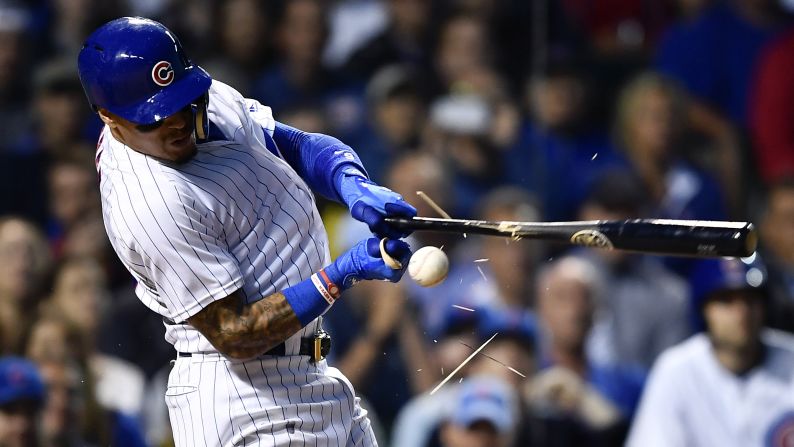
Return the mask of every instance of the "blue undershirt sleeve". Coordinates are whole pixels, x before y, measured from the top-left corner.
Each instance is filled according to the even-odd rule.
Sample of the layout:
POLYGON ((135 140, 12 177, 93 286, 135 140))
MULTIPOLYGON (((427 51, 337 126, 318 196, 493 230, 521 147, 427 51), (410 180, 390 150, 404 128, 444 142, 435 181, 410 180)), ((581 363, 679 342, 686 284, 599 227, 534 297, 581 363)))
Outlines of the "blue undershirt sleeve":
POLYGON ((343 203, 338 192, 337 184, 342 173, 349 175, 359 175, 366 178, 366 172, 360 159, 353 149, 336 138, 318 133, 308 133, 276 121, 273 133, 273 139, 285 160, 314 191, 329 199, 343 203))

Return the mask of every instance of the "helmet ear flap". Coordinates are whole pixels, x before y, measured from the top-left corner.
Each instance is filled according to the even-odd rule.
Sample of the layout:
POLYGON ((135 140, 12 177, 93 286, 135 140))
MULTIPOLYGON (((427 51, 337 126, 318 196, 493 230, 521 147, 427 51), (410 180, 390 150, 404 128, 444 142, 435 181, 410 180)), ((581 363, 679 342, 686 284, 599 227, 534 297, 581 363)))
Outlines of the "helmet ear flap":
POLYGON ((198 98, 197 98, 195 102, 191 104, 191 109, 193 113, 196 138, 198 140, 206 140, 208 135, 209 122, 207 110, 209 97, 208 91, 198 98))

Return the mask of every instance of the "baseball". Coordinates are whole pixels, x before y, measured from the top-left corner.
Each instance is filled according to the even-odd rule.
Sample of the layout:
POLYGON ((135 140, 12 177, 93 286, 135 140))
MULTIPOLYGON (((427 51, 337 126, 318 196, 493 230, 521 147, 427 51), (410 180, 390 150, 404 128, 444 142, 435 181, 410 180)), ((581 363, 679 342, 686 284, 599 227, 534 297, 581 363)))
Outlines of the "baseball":
POLYGON ((411 278, 422 287, 432 287, 438 285, 447 277, 449 266, 447 255, 440 249, 429 245, 421 248, 414 253, 410 259, 408 267, 408 272, 411 278))

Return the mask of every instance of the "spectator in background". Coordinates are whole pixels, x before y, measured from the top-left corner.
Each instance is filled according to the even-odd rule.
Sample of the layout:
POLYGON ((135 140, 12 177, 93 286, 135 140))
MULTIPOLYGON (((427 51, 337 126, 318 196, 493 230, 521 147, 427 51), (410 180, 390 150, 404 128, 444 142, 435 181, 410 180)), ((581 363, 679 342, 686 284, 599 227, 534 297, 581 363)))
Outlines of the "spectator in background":
POLYGON ((119 0, 52 0, 44 3, 47 10, 49 22, 46 28, 47 34, 47 54, 54 56, 60 56, 70 60, 74 60, 81 48, 85 39, 93 29, 117 16, 124 16, 126 12, 125 1, 119 0))
POLYGON ((327 101, 328 97, 341 82, 337 73, 326 69, 322 63, 322 52, 327 38, 328 28, 325 6, 321 0, 286 0, 274 14, 274 42, 276 54, 275 64, 261 73, 255 81, 252 89, 253 97, 268 105, 272 108, 274 115, 278 115, 281 111, 295 105, 309 103, 321 106, 327 101))
POLYGON ((0 119, 4 124, 0 129, 0 154, 5 164, 5 152, 9 149, 8 145, 18 140, 29 125, 28 111, 29 107, 29 76, 30 32, 31 11, 9 2, 4 2, 0 7, 0 119))
POLYGON ((59 59, 50 61, 36 71, 34 78, 34 126, 24 138, 18 142, 15 149, 25 153, 44 153, 53 158, 75 151, 85 151, 92 154, 99 131, 99 123, 90 119, 89 109, 84 106, 85 96, 76 72, 77 68, 73 61, 59 59), (87 129, 87 123, 95 124, 93 128, 87 129))
POLYGON ((468 378, 462 386, 454 404, 455 409, 440 428, 441 447, 513 447, 520 419, 520 414, 518 405, 511 387, 499 380, 485 376, 468 378))
MULTIPOLYGON (((424 328, 430 333, 436 333, 445 324, 444 319, 450 306, 456 305, 471 308, 512 312, 519 315, 534 306, 533 274, 542 258, 543 246, 538 243, 525 243, 499 238, 471 235, 452 246, 443 244, 452 259, 450 272, 444 282, 432 288, 422 288, 411 283, 405 285, 411 299, 419 308, 424 328)), ((524 191, 516 188, 505 187, 494 189, 477 204, 477 217, 488 220, 537 221, 540 215, 533 197, 524 191)))
POLYGON ((472 216, 473 206, 491 189, 504 183, 503 167, 501 154, 496 149, 488 135, 492 121, 491 107, 481 95, 473 94, 454 94, 437 99, 430 107, 430 124, 425 134, 422 149, 442 158, 451 166, 453 186, 457 200, 450 212, 457 217, 464 218, 472 216))
POLYGON ((144 386, 144 376, 139 367, 113 356, 97 352, 98 341, 105 336, 99 332, 100 325, 110 304, 110 294, 107 289, 105 273, 94 258, 82 258, 67 258, 60 264, 54 276, 52 295, 42 304, 42 314, 52 316, 58 316, 68 326, 74 329, 79 335, 82 346, 80 350, 84 355, 87 368, 96 379, 96 388, 94 392, 97 398, 105 408, 116 410, 131 415, 138 415, 141 409, 141 402, 144 386), (124 389, 125 393, 121 394, 117 393, 117 389, 124 389))
POLYGON ((84 96, 74 65, 63 61, 52 61, 38 68, 33 79, 34 93, 32 100, 33 121, 16 140, 9 143, 0 167, 0 212, 19 213, 43 225, 47 220, 47 166, 55 158, 81 152, 89 154, 93 152, 84 137, 87 109, 84 104, 84 96))
MULTIPOLYGON (((429 153, 418 151, 414 151, 402 155, 393 161, 386 174, 386 185, 400 194, 416 207, 419 216, 438 216, 438 212, 425 201, 416 194, 421 191, 429 197, 443 210, 447 210, 456 216, 455 205, 457 198, 456 192, 452 186, 452 171, 444 160, 429 153)), ((456 246, 461 239, 459 235, 436 232, 415 232, 410 237, 412 246, 419 247, 429 245, 439 247, 444 246, 446 251, 454 258, 456 246)), ((452 262, 453 268, 456 262, 452 262)))
POLYGON ((715 259, 702 261, 694 272, 697 282, 694 300, 706 323, 707 332, 696 335, 662 354, 651 372, 627 445, 645 447, 683 445, 694 447, 709 446, 785 445, 790 441, 794 422, 794 338, 779 332, 763 330, 765 299, 763 268, 757 260, 715 259))
POLYGON ((435 51, 434 61, 436 73, 442 92, 466 91, 471 88, 467 84, 477 80, 475 76, 482 71, 491 69, 492 65, 493 48, 489 38, 488 25, 482 17, 464 13, 448 16, 441 25, 439 41, 435 51))
POLYGON ((679 148, 681 137, 686 128, 686 100, 682 92, 668 78, 652 73, 646 73, 637 77, 625 87, 619 99, 616 121, 616 135, 621 148, 631 168, 637 173, 649 195, 651 206, 650 213, 656 217, 723 220, 727 215, 725 200, 719 186, 706 174, 685 161, 679 148))
POLYGON ((794 116, 794 72, 790 69, 794 64, 794 30, 791 30, 779 39, 771 42, 765 47, 758 64, 758 68, 751 91, 749 107, 750 123, 753 139, 753 151, 761 179, 768 185, 773 185, 778 178, 794 174, 794 133, 789 117, 794 116))
MULTIPOLYGON (((468 373, 473 376, 486 375, 499 378, 516 389, 520 389, 526 379, 535 373, 537 369, 537 362, 536 353, 538 342, 538 324, 536 314, 528 309, 499 309, 477 308, 474 313, 480 313, 476 318, 477 324, 474 332, 479 338, 472 344, 465 345, 463 340, 456 340, 468 350, 464 351, 467 356, 491 337, 497 335, 481 352, 486 355, 476 356, 471 362, 468 373)), ((454 311, 459 313, 461 309, 450 309, 450 313, 454 311)), ((451 366, 457 367, 465 358, 451 366)))
POLYGON ((691 22, 698 19, 703 11, 714 3, 714 0, 677 0, 676 3, 677 16, 680 23, 691 22))
POLYGON ((718 2, 706 9, 695 19, 672 26, 661 40, 657 49, 655 64, 656 69, 680 81, 697 102, 707 109, 711 108, 743 130, 748 128, 747 107, 752 79, 762 47, 777 35, 788 21, 775 0, 730 0, 718 2))
MULTIPOLYGON (((47 446, 57 446, 110 445, 122 447, 145 447, 146 445, 137 422, 131 417, 115 411, 108 411, 102 408, 93 396, 91 388, 93 382, 76 364, 69 360, 62 360, 47 359, 39 364, 47 389, 47 403, 43 412, 43 437, 47 446)), ((119 392, 120 388, 114 391, 119 392)))
MULTIPOLYGON (((46 314, 33 326, 28 338, 25 355, 38 365, 47 388, 48 399, 43 412, 42 434, 47 446, 113 445, 135 447, 145 445, 140 429, 133 415, 125 412, 112 402, 110 408, 106 404, 113 400, 117 403, 139 399, 140 386, 133 383, 120 383, 120 377, 98 377, 95 372, 102 363, 85 343, 85 336, 79 328, 58 315, 46 314)), ((107 368, 99 374, 119 374, 123 379, 128 372, 120 368, 107 368)))
POLYGON ((41 407, 45 400, 45 389, 40 374, 32 363, 24 359, 16 357, 0 357, 0 445, 7 447, 43 447, 39 435, 39 427, 41 419, 41 407))
POLYGON ((537 417, 543 429, 538 431, 540 445, 595 445, 599 443, 609 444, 621 441, 638 402, 644 378, 643 373, 633 368, 616 363, 606 364, 594 361, 587 357, 586 348, 587 338, 593 322, 595 310, 603 296, 605 279, 587 262, 573 257, 566 257, 554 261, 539 273, 537 310, 541 336, 540 372, 524 389, 532 413, 537 417))
POLYGON ((387 3, 380 0, 335 0, 330 2, 329 11, 329 22, 330 26, 329 41, 324 53, 324 61, 333 68, 340 68, 356 50, 386 28, 387 22, 387 3))
POLYGON ((768 286, 770 295, 769 310, 766 315, 768 326, 794 333, 794 178, 790 177, 780 178, 768 189, 766 200, 766 206, 759 222, 761 251, 767 264, 769 277, 768 286))
POLYGON ((425 96, 421 82, 415 70, 406 65, 391 65, 383 68, 375 73, 366 88, 366 98, 369 111, 367 121, 360 132, 353 136, 351 144, 359 149, 359 155, 366 165, 370 177, 376 180, 385 178, 386 171, 394 161, 403 153, 418 148, 421 130, 426 118, 425 96))
POLYGON ((441 25, 439 41, 435 49, 434 62, 437 94, 462 95, 477 96, 485 102, 489 110, 488 128, 483 134, 488 143, 496 148, 503 149, 514 142, 519 127, 519 113, 503 75, 496 70, 494 62, 495 52, 490 38, 489 25, 485 17, 468 12, 460 12, 447 16, 441 25))
POLYGON ((15 216, 0 217, 0 340, 3 344, 0 353, 7 355, 21 352, 22 334, 26 332, 32 321, 35 309, 44 291, 46 276, 49 272, 51 261, 45 238, 31 222, 15 216))
POLYGON ((52 251, 56 258, 62 254, 64 243, 71 232, 80 225, 81 221, 88 218, 100 216, 101 211, 100 206, 99 192, 96 186, 97 176, 94 164, 94 158, 89 151, 81 151, 59 157, 50 164, 48 172, 49 221, 47 227, 47 235, 51 245, 52 251))
MULTIPOLYGON (((517 312, 534 308, 534 274, 541 260, 544 246, 539 242, 525 243, 503 238, 473 236, 462 243, 461 250, 467 257, 457 262, 463 265, 446 281, 455 288, 466 283, 465 288, 449 292, 448 298, 442 301, 473 307, 484 307, 496 309, 507 309, 517 312)), ((535 198, 522 189, 510 187, 493 188, 478 204, 476 216, 481 219, 495 221, 541 221, 540 214, 535 198)), ((441 298, 436 294, 435 299, 441 298)))
POLYGON ((574 27, 584 33, 595 51, 601 58, 626 59, 639 56, 653 48, 661 33, 672 17, 672 1, 641 2, 630 0, 562 0, 562 4, 574 27))
POLYGON ((374 36, 354 52, 343 68, 345 72, 360 79, 368 79, 374 72, 387 65, 398 63, 404 63, 412 66, 421 71, 430 66, 431 55, 428 50, 431 39, 433 2, 425 0, 386 0, 388 15, 388 25, 384 30, 374 36))
POLYGON ((213 28, 217 35, 218 50, 212 53, 216 56, 201 64, 219 80, 230 85, 239 86, 241 94, 249 98, 254 80, 270 61, 270 37, 269 33, 271 26, 264 3, 256 0, 233 0, 216 3, 216 24, 213 28))
MULTIPOLYGON (((685 280, 668 269, 658 257, 599 249, 581 249, 574 253, 592 263, 605 280, 603 298, 596 308, 594 326, 588 341, 588 354, 603 363, 615 362, 649 369, 656 358, 663 350, 681 341, 690 334, 688 315, 688 286, 685 280)), ((578 216, 582 220, 618 220, 644 217, 644 208, 648 201, 642 185, 633 173, 620 170, 605 171, 600 179, 596 181, 578 216)))
MULTIPOLYGON (((428 334, 434 338, 430 346, 432 361, 429 366, 431 374, 435 374, 433 369, 442 371, 439 380, 450 374, 479 346, 494 335, 498 334, 479 355, 455 374, 460 380, 451 380, 434 394, 418 395, 404 406, 397 418, 392 436, 392 446, 397 447, 439 446, 439 435, 445 421, 452 417, 457 407, 457 397, 461 391, 460 381, 477 380, 476 377, 489 377, 508 386, 516 396, 521 395, 518 391, 523 380, 535 372, 535 354, 536 328, 534 319, 529 313, 509 312, 484 308, 479 308, 472 312, 449 307, 446 312, 443 326, 428 334)), ((526 433, 522 430, 515 430, 512 437, 519 442, 515 445, 526 446, 526 433)))
POLYGON ((505 152, 505 163, 509 180, 535 193, 542 201, 544 217, 549 220, 571 220, 595 177, 607 166, 617 163, 617 156, 607 133, 600 128, 592 115, 590 85, 578 63, 561 57, 549 64, 543 72, 534 74, 526 80, 523 99, 525 114, 516 141, 505 152))
MULTIPOLYGON (((194 61, 202 61, 215 56, 216 49, 219 44, 218 31, 218 13, 216 7, 223 3, 212 0, 151 0, 164 3, 159 7, 160 13, 156 17, 163 18, 162 22, 178 36, 184 48, 191 48, 191 55, 194 61)), ((140 3, 136 1, 137 5, 129 5, 134 8, 139 7, 140 3)), ((118 13, 115 17, 121 17, 123 13, 118 13)))

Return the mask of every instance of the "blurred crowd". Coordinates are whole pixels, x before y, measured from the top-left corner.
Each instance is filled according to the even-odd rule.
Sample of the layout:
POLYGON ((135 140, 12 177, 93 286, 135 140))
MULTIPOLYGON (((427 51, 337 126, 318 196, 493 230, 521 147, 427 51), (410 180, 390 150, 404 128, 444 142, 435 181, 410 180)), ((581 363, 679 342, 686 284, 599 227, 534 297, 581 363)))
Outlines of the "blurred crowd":
MULTIPOLYGON (((331 360, 354 384, 373 420, 381 445, 399 447, 617 446, 646 445, 655 412, 668 403, 650 391, 667 363, 656 361, 706 332, 726 370, 739 375, 759 366, 757 345, 769 349, 768 328, 775 328, 775 346, 794 351, 794 279, 794 33, 793 1, 771 0, 0 0, 0 407, 0 446, 168 446, 172 441, 163 395, 174 349, 163 340, 163 322, 136 299, 133 279, 115 257, 102 225, 93 150, 102 124, 89 108, 77 76, 76 56, 86 35, 107 20, 128 14, 157 18, 177 34, 190 57, 217 79, 272 108, 276 120, 304 130, 332 134, 356 149, 373 179, 399 192, 427 217, 438 213, 416 195, 422 190, 453 217, 521 221, 640 218, 751 220, 760 230, 760 253, 744 261, 678 259, 568 247, 510 239, 430 233, 413 234, 411 246, 440 245, 452 261, 448 279, 436 288, 422 289, 406 278, 400 284, 364 283, 349 291, 324 318, 333 339, 331 360), (493 335, 486 348, 433 395, 428 392, 493 335)), ((336 254, 368 232, 333 203, 319 203, 336 254)))

